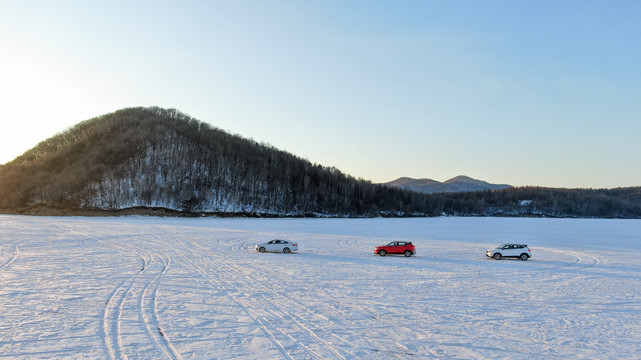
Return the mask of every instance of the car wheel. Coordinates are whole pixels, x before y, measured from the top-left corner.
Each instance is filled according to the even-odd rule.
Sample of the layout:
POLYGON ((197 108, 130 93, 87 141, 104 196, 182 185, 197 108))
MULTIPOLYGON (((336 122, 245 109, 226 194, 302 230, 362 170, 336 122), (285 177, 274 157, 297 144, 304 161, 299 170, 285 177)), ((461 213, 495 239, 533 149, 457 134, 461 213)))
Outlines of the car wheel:
POLYGON ((385 256, 386 255, 386 251, 384 250, 380 250, 378 254, 381 256, 385 256))
POLYGON ((290 249, 287 247, 286 246, 283 250, 283 253, 290 253, 290 249))
POLYGON ((520 255, 520 259, 523 261, 524 261, 528 260, 529 256, 525 253, 524 253, 520 255))
POLYGON ((404 253, 405 257, 410 257, 412 254, 413 253, 409 250, 406 250, 404 253))
POLYGON ((500 253, 496 253, 493 255, 493 259, 498 260, 499 260, 503 257, 502 256, 500 253))
POLYGON ((266 251, 265 247, 259 247, 259 252, 264 253, 266 251))

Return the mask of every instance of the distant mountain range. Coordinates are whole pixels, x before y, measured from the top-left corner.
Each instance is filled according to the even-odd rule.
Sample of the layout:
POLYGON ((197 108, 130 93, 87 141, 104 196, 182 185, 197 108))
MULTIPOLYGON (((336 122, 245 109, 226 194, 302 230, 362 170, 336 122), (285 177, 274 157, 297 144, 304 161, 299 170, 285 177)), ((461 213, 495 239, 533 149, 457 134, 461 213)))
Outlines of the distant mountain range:
POLYGON ((440 193, 447 193, 464 192, 490 190, 499 190, 509 188, 512 186, 505 184, 491 184, 484 181, 471 178, 467 176, 461 175, 448 180, 444 182, 441 182, 427 178, 419 179, 415 179, 407 177, 403 177, 383 184, 390 186, 412 191, 429 194, 440 193))

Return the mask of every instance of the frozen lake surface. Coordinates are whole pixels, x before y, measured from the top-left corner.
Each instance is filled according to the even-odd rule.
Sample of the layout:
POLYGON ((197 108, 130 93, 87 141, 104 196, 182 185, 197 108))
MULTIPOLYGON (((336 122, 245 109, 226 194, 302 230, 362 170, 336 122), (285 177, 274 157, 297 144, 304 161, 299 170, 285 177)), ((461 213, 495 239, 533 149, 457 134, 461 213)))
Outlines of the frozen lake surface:
POLYGON ((478 359, 640 359, 641 347, 641 220, 522 219, 518 218, 339 219, 279 219, 75 218, 0 216, 0 359, 478 359), (529 261, 511 260, 496 261, 485 258, 484 251, 503 242, 528 243, 534 255, 529 261), (418 247, 416 257, 373 256, 373 247, 394 240, 410 240, 418 247), (290 254, 256 253, 254 244, 276 238, 298 241, 300 252, 290 254))

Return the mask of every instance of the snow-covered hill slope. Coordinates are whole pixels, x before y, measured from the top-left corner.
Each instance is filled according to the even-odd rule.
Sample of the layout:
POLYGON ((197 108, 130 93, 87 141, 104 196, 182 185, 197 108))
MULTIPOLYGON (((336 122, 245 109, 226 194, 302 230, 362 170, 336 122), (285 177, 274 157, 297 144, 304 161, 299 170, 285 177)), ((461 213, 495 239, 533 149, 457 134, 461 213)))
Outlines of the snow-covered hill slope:
POLYGON ((15 359, 59 358, 122 359, 485 359, 638 358, 641 341, 641 251, 639 247, 641 221, 487 218, 378 219, 210 219, 138 218, 68 218, 0 216, 0 357, 15 359), (503 242, 527 243, 535 254, 530 261, 485 259, 483 250, 503 242), (411 258, 373 256, 373 247, 394 240, 413 240, 419 253, 411 258), (255 253, 253 244, 276 237, 297 240, 301 251, 293 254, 255 253))
POLYGON ((142 214, 160 208, 172 212, 222 214, 239 216, 344 216, 363 217, 380 216, 437 215, 425 198, 380 185, 345 174, 336 168, 323 166, 263 143, 231 134, 173 109, 137 107, 125 109, 84 121, 41 142, 36 146, 0 168, 0 213, 50 215, 73 215, 96 211, 137 211, 142 214))

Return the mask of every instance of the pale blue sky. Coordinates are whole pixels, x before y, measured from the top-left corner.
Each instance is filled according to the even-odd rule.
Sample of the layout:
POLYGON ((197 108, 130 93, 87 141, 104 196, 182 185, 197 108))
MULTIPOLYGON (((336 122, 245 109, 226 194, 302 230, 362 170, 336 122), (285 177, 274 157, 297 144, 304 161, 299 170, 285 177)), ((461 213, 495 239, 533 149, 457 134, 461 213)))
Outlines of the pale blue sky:
POLYGON ((496 183, 539 186, 597 188, 641 185, 641 1, 134 1, 14 1, 0 0, 0 101, 1 105, 0 163, 5 163, 53 134, 84 120, 129 106, 158 106, 176 109, 235 134, 265 142, 309 160, 373 182, 384 182, 405 176, 443 181, 461 174, 496 183))

